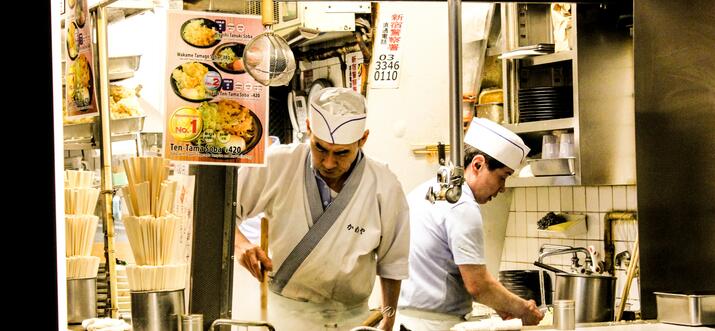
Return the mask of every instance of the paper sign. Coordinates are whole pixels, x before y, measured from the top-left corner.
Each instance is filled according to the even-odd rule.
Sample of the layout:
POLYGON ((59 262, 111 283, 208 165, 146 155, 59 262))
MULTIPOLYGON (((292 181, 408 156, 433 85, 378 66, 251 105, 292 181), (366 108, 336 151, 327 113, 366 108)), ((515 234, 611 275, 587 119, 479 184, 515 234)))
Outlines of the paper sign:
POLYGON ((371 67, 370 88, 397 88, 399 85, 400 72, 401 44, 402 30, 403 32, 405 18, 403 14, 389 10, 381 11, 378 20, 376 39, 375 52, 373 56, 371 67))
POLYGON ((268 133, 268 88, 255 81, 245 70, 242 58, 245 47, 253 37, 263 32, 260 17, 219 13, 168 10, 166 78, 168 83, 166 91, 166 111, 165 156, 170 159, 192 163, 243 166, 263 165, 268 133))
POLYGON ((346 87, 352 88, 355 92, 361 93, 362 85, 364 78, 364 61, 363 57, 362 52, 353 52, 345 55, 347 68, 345 75, 346 87))
POLYGON ((65 119, 76 119, 86 117, 98 116, 96 87, 94 80, 94 71, 91 41, 91 33, 89 19, 89 13, 86 0, 68 0, 65 18, 65 28, 63 32, 65 40, 66 58, 64 82, 65 94, 65 119))

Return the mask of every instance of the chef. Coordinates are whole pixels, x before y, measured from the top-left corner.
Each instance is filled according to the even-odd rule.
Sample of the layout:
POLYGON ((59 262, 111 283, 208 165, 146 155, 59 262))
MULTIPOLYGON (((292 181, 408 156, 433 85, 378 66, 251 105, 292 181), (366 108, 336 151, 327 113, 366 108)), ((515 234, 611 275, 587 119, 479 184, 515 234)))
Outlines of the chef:
POLYGON ((403 190, 395 175, 384 165, 364 155, 361 149, 368 137, 369 130, 365 130, 366 108, 364 97, 348 88, 326 88, 310 97, 308 127, 310 139, 308 143, 274 146, 267 154, 267 166, 260 168, 241 168, 238 173, 237 213, 239 222, 263 212, 269 220, 269 252, 264 252, 237 230, 235 248, 239 262, 258 279, 264 271, 269 272, 268 320, 279 330, 348 330, 361 324, 369 314, 367 302, 378 274, 380 278, 383 319, 378 327, 384 330, 392 330, 401 281, 408 277, 409 213, 403 190))
POLYGON ((419 186, 408 195, 411 229, 410 278, 403 283, 398 305, 399 309, 396 328, 401 324, 414 331, 439 330, 449 330, 454 324, 464 321, 467 314, 471 312, 473 300, 491 307, 503 318, 520 317, 525 325, 537 324, 544 317, 532 300, 525 300, 510 292, 493 277, 486 269, 482 219, 479 204, 485 204, 505 190, 505 181, 523 162, 529 150, 520 137, 507 129, 487 119, 474 117, 464 138, 464 182, 460 199, 454 205, 442 200, 433 204, 424 198, 428 188, 437 184, 436 179, 431 179, 419 186))

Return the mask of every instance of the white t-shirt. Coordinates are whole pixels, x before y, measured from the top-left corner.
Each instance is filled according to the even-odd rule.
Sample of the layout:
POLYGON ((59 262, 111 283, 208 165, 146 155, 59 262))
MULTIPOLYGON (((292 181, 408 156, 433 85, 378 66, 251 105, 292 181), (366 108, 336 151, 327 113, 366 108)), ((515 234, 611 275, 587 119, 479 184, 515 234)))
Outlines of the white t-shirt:
POLYGON ((410 279, 403 281, 398 306, 402 308, 412 308, 447 314, 464 315, 472 310, 472 298, 464 286, 458 265, 469 264, 485 264, 485 259, 482 220, 478 203, 474 199, 472 192, 466 183, 462 187, 462 195, 459 201, 453 204, 445 201, 438 201, 433 204, 424 198, 429 186, 438 184, 436 179, 431 179, 414 189, 407 197, 410 210, 411 244, 409 262, 410 279))

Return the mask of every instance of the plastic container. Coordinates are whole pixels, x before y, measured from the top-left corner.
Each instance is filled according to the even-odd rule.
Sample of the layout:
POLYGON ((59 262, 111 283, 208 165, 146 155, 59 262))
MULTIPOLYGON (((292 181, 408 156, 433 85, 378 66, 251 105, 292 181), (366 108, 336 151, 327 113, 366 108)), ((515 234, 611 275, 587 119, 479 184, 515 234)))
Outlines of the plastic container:
POLYGON ((543 159, 528 159, 527 162, 530 166, 532 172, 534 176, 554 176, 575 175, 575 158, 545 158, 543 159))

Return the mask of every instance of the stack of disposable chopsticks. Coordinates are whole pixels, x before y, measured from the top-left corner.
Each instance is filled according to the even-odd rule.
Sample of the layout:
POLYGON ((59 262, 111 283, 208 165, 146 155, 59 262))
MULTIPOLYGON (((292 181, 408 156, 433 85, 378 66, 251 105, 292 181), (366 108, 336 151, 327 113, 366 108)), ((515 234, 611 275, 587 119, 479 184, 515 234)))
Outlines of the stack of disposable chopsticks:
POLYGON ((181 230, 185 223, 185 219, 172 215, 177 186, 177 182, 168 179, 169 173, 169 160, 157 157, 141 157, 124 160, 124 167, 127 177, 128 185, 123 188, 123 195, 129 211, 129 215, 122 217, 136 264, 127 266, 127 275, 131 291, 168 290, 185 288, 186 264, 182 262, 183 255, 179 244, 181 230))
POLYGON ((150 215, 155 217, 159 217, 171 213, 173 209, 173 205, 176 189, 176 182, 168 180, 169 172, 169 161, 159 157, 142 157, 138 158, 124 159, 124 167, 127 177, 128 185, 122 189, 129 211, 132 216, 143 216, 150 215))
POLYGON ((91 187, 94 172, 67 170, 65 175, 65 222, 67 279, 76 279, 93 278, 97 276, 100 258, 91 255, 92 246, 99 218, 94 214, 100 189, 91 187))
POLYGON ((129 282, 130 291, 143 291, 164 290, 181 289, 185 287, 185 276, 187 272, 187 264, 176 264, 174 265, 153 266, 147 265, 128 265, 126 269, 129 282))

